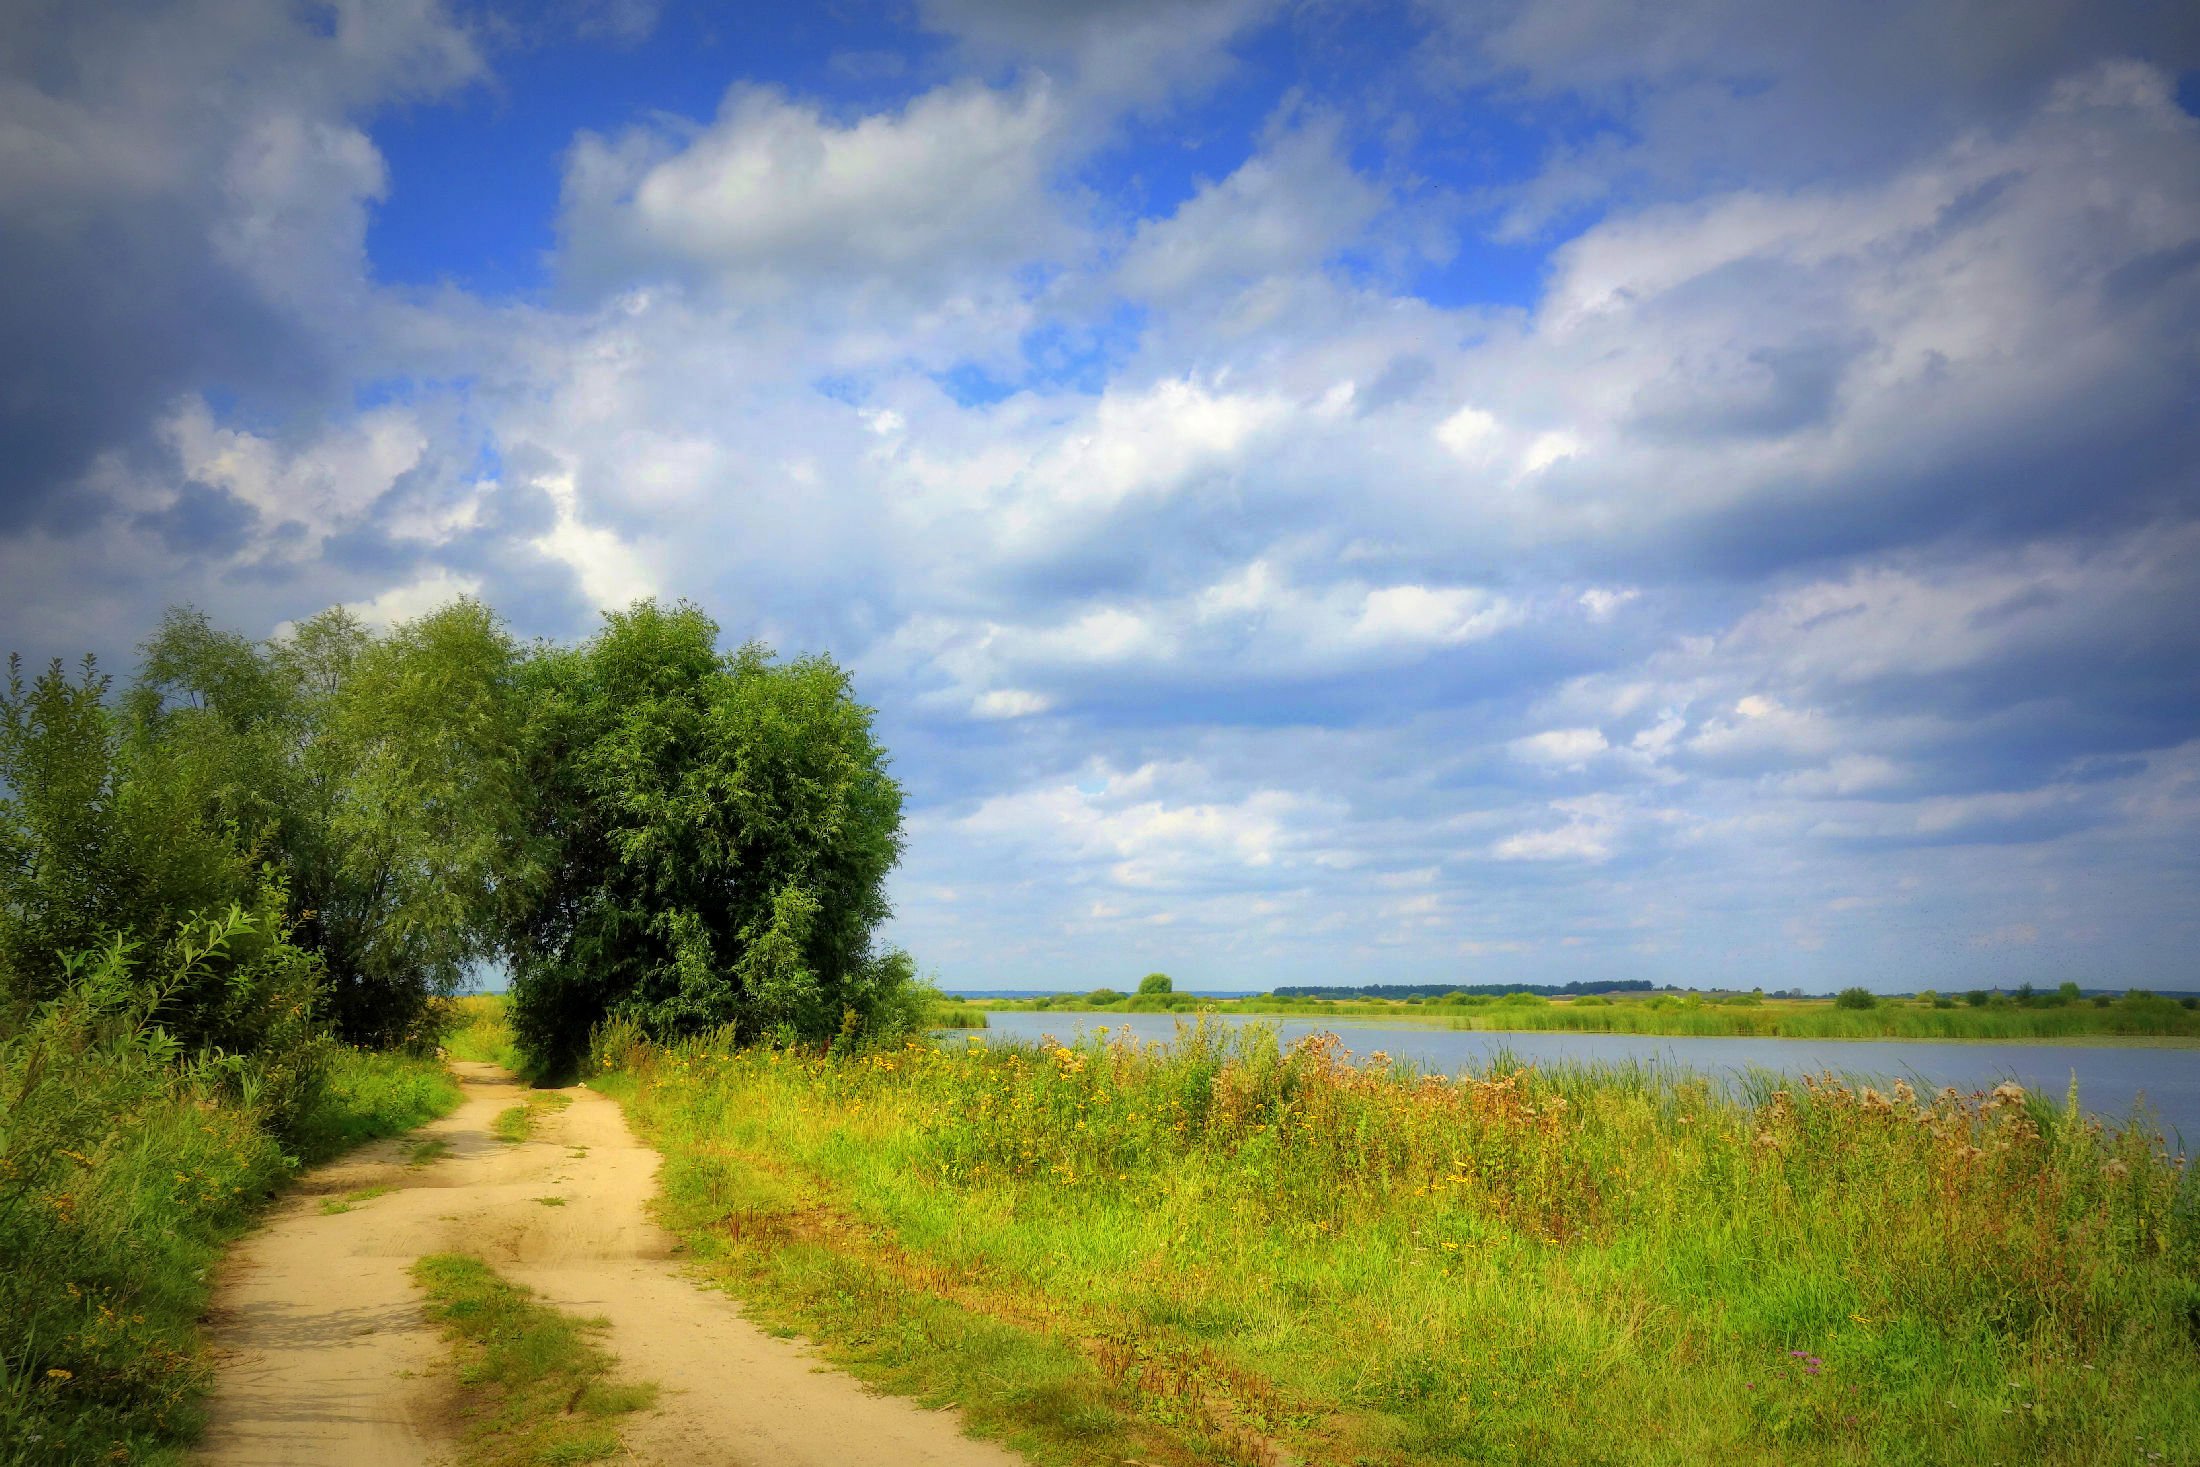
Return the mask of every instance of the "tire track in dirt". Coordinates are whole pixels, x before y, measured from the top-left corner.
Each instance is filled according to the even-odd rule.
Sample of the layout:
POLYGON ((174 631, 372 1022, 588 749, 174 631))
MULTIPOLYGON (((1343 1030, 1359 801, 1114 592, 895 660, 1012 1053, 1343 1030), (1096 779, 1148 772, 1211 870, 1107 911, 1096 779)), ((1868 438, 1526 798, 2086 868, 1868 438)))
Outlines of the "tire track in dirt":
POLYGON ((764 1333, 724 1295, 691 1282, 676 1264, 673 1241, 646 1213, 660 1157, 635 1139, 617 1105, 582 1087, 568 1090, 572 1106, 538 1115, 531 1139, 513 1146, 491 1137, 492 1119, 529 1093, 496 1066, 457 1063, 465 1100, 456 1112, 400 1141, 378 1143, 313 1173, 227 1261, 210 1320, 218 1373, 199 1461, 221 1467, 407 1467, 450 1458, 459 1427, 445 1344, 426 1319, 406 1270, 425 1253, 471 1251, 554 1307, 610 1321, 603 1343, 620 1361, 620 1376, 659 1383, 659 1406, 621 1423, 635 1457, 669 1467, 841 1467, 862 1462, 925 1467, 1021 1467, 1022 1457, 961 1435, 959 1415, 880 1395, 824 1365, 811 1347, 764 1333), (449 1153, 425 1167, 406 1164, 409 1144, 439 1139, 449 1153), (390 1189, 332 1214, 322 1204, 377 1187, 390 1189))

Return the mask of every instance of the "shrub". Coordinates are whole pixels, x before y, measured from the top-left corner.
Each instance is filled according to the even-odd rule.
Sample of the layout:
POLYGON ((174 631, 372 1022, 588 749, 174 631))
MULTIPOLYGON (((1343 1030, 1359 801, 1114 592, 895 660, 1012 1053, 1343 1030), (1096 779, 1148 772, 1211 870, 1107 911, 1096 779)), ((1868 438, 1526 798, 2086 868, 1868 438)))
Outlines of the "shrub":
POLYGON ((98 1460, 187 1434, 193 1427, 201 1367, 193 1353, 191 1333, 204 1290, 196 1286, 224 1238, 287 1171, 287 1159, 256 1108, 230 1098, 244 1076, 223 1066, 190 1062, 156 1017, 172 996, 208 978, 239 925, 232 919, 178 939, 176 967, 151 980, 134 974, 134 945, 123 938, 67 960, 68 985, 0 1046, 0 1292, 0 1439, 25 1445, 16 1461, 66 1463, 98 1460))
POLYGON ((1174 991, 1173 981, 1168 974, 1160 972, 1153 972, 1143 977, 1138 984, 1137 992, 1141 995, 1166 994, 1174 991))
POLYGON ((1869 990, 1860 986, 1854 986, 1841 990, 1835 1000, 1835 1007, 1844 1010, 1866 1010, 1874 1008, 1878 1001, 1876 996, 1869 990))

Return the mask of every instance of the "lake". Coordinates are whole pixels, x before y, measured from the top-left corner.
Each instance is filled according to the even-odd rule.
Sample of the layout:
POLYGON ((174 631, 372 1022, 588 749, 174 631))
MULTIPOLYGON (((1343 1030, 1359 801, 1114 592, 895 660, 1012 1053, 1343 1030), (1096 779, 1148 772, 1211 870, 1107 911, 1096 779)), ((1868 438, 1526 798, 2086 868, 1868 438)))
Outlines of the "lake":
MULTIPOLYGON (((1921 1092, 1952 1086, 1967 1093, 2010 1081, 2061 1100, 2075 1075, 2085 1109, 2110 1120, 2122 1119, 2142 1097, 2151 1105, 2174 1150, 2200 1143, 2200 1050, 2188 1048, 1662 1036, 1552 1032, 1484 1032, 1372 1021, 1219 1015, 1221 1023, 1271 1023, 1286 1045, 1314 1032, 1334 1032, 1359 1057, 1379 1050, 1434 1073, 1484 1067, 1499 1049, 1535 1064, 1656 1062, 1724 1081, 1753 1067, 1791 1075, 1826 1072, 1884 1080, 1906 1079, 1921 1092)), ((1170 1040, 1178 1020, 1170 1014, 992 1012, 986 1031, 951 1031, 945 1036, 1034 1041, 1046 1035, 1064 1039, 1106 1024, 1112 1034, 1126 1028, 1142 1040, 1170 1040)))

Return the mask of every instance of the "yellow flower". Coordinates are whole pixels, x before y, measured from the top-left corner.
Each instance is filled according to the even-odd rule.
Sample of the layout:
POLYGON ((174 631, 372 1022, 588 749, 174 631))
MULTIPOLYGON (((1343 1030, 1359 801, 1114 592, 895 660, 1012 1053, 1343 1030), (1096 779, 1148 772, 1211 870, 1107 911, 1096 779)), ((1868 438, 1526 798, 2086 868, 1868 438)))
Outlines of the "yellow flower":
POLYGON ((49 1368, 46 1372, 47 1378, 60 1382, 65 1382, 73 1379, 73 1372, 60 1368, 49 1368))

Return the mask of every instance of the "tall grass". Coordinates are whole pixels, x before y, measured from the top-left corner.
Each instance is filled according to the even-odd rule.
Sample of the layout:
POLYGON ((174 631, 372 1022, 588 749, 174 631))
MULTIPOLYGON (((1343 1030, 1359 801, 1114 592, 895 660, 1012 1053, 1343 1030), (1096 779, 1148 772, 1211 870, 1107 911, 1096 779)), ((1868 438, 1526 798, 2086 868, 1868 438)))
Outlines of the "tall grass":
POLYGON ((1061 1460, 1211 1460, 2016 1463, 2143 1460, 2200 1442, 2200 1395, 2190 1384, 2200 1333, 2200 1189, 2145 1123, 2103 1129, 2075 1108, 2015 1091, 1936 1096, 1761 1077, 1740 1100, 1663 1069, 1493 1069, 1453 1080, 1346 1061, 1332 1038, 1280 1049, 1271 1030, 1187 1025, 1167 1050, 1099 1037, 1052 1049, 956 1042, 846 1059, 691 1044, 613 1046, 604 1079, 665 1151, 665 1216, 767 1316, 814 1333, 898 1388, 960 1399, 992 1430, 1024 1434, 1061 1460))
POLYGON ((132 976, 127 947, 118 943, 81 968, 67 989, 0 1044, 0 1464, 171 1460, 197 1427, 206 1374, 195 1334, 219 1252, 301 1160, 417 1124, 457 1103, 456 1088, 433 1062, 336 1049, 316 1057, 310 1082, 289 1074, 280 1089, 303 1109, 275 1117, 260 1070, 216 1056, 185 1057, 153 1020, 166 990, 132 976))
POLYGON ((508 1020, 509 996, 500 993, 468 995, 449 1001, 442 1044, 446 1054, 456 1059, 497 1064, 517 1074, 528 1074, 528 1067, 519 1051, 508 1020))

